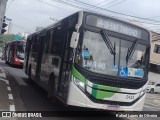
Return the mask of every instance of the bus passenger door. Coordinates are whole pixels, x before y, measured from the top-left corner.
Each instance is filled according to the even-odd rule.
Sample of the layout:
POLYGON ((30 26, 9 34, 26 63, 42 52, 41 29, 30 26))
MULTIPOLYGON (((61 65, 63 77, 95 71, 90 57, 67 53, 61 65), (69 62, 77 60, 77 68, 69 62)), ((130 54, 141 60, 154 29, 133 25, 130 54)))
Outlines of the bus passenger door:
POLYGON ((38 35, 34 35, 33 38, 33 43, 31 48, 32 50, 30 51, 32 51, 30 59, 29 57, 30 61, 29 59, 30 62, 31 68, 31 80, 32 78, 35 82, 36 80, 36 68, 38 59, 39 47, 39 39, 38 35))
MULTIPOLYGON (((44 42, 46 38, 45 34, 42 34, 39 39, 39 46, 38 57, 36 67, 36 78, 37 80, 35 81, 39 82, 40 81, 41 69, 42 58, 44 49, 43 50, 44 46, 44 42)), ((43 84, 42 83, 42 85, 43 85, 43 84)))
POLYGON ((41 66, 41 71, 40 80, 43 81, 43 85, 44 89, 48 90, 47 89, 47 82, 49 78, 50 73, 54 70, 51 70, 54 68, 50 69, 49 68, 51 65, 52 67, 50 60, 51 62, 50 58, 51 60, 50 56, 49 51, 51 39, 51 36, 52 30, 48 30, 46 36, 45 42, 44 43, 43 52, 41 66))
POLYGON ((70 42, 73 31, 73 29, 67 29, 66 32, 65 41, 66 41, 63 51, 63 55, 64 57, 62 63, 62 68, 60 73, 61 75, 60 74, 61 80, 60 78, 59 92, 63 93, 62 94, 62 96, 61 96, 64 101, 68 100, 67 99, 69 84, 69 76, 71 68, 71 61, 72 51, 70 47, 70 42))

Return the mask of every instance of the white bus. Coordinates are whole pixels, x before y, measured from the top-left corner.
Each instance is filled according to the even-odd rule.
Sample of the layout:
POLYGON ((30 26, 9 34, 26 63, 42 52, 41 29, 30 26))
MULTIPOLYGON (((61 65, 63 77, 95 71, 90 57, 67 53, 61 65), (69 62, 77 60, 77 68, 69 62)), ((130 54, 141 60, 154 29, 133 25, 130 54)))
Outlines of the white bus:
POLYGON ((142 110, 145 98, 145 91, 147 87, 150 49, 150 33, 145 29, 127 22, 106 16, 88 12, 81 11, 63 19, 55 24, 29 35, 26 46, 24 71, 29 77, 29 79, 34 81, 43 88, 48 91, 49 96, 62 101, 68 105, 89 108, 108 110, 138 111, 142 110))

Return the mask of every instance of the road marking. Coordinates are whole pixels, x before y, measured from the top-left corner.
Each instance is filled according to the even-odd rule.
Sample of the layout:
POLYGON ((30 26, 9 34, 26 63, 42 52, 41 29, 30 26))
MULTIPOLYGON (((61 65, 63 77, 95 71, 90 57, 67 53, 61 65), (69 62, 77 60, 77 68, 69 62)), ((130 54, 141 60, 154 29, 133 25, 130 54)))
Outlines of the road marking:
POLYGON ((1 78, 0 79, 1 81, 8 82, 8 80, 1 78))
POLYGON ((6 84, 9 85, 9 81, 6 81, 6 84))
POLYGON ((15 111, 15 105, 10 105, 10 111, 15 111))
POLYGON ((13 95, 12 94, 8 94, 10 100, 13 100, 13 95))
POLYGON ((8 94, 9 106, 9 110, 11 111, 15 111, 15 108, 14 101, 12 93, 11 88, 9 84, 9 80, 5 79, 6 77, 6 75, 3 69, 1 68, 0 67, 0 72, 4 72, 3 73, 3 78, 1 78, 2 74, 1 76, 0 74, 0 80, 6 82, 8 94))
POLYGON ((6 75, 3 69, 0 67, 0 77, 6 78, 6 75))
POLYGON ((8 89, 6 90, 11 91, 11 88, 9 87, 6 88, 8 89))
POLYGON ((6 74, 4 73, 0 73, 0 77, 6 78, 6 74))

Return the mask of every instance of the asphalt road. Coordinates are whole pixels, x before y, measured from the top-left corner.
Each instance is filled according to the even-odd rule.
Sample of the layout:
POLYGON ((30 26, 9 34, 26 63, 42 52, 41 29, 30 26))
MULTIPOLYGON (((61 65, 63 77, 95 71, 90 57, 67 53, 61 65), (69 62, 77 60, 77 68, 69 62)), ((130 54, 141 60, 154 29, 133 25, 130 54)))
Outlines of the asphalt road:
MULTIPOLYGON (((10 99, 9 102, 15 105, 15 110, 18 111, 64 111, 75 110, 75 108, 69 108, 60 103, 56 104, 57 105, 53 104, 51 100, 47 98, 47 94, 46 91, 45 91, 33 82, 28 82, 27 77, 23 71, 23 69, 19 67, 15 67, 8 65, 1 61, 0 63, 0 67, 2 67, 7 75, 7 79, 9 80, 9 84, 11 88, 11 92, 13 95, 13 101, 15 102, 10 102, 10 99)), ((160 111, 160 94, 153 94, 147 93, 145 103, 143 110, 144 111, 160 111)), ((98 119, 106 119, 105 117, 97 118, 96 117, 92 118, 86 117, 88 118, 82 118, 83 116, 80 118, 79 116, 78 118, 72 117, 54 117, 56 120, 59 119, 61 120, 66 119, 64 120, 69 119, 73 120, 78 119, 84 120, 93 119, 91 120, 98 119)), ((159 77, 160 79, 160 75, 155 73, 150 73, 149 76, 150 79, 158 80, 159 77), (156 74, 156 78, 155 76, 156 74)), ((52 120, 54 119, 50 117, 46 118, 41 118, 35 119, 37 118, 33 118, 30 120, 52 120)), ((112 113, 106 112, 106 114, 110 115, 112 113)), ((135 119, 144 119, 142 118, 132 118, 135 119)), ((151 118, 144 118, 149 120, 151 118)), ((5 109, 7 110, 7 106, 5 109)), ((114 119, 112 118, 111 118, 109 119, 114 119)), ((122 119, 127 119, 125 118, 124 118, 122 119)), ((1 88, 0 90, 1 92, 1 88)))
POLYGON ((147 93, 144 106, 143 111, 160 111, 160 94, 153 94, 147 93))
MULTIPOLYGON (((9 80, 9 83, 13 97, 13 103, 16 111, 40 111, 38 112, 45 111, 61 111, 57 114, 61 116, 62 116, 62 117, 54 117, 54 119, 58 120, 67 120, 65 119, 74 120, 76 119, 81 120, 86 120, 90 119, 95 120, 100 119, 99 117, 86 117, 84 118, 83 116, 79 117, 63 117, 63 113, 64 114, 65 111, 72 111, 74 115, 76 110, 80 110, 82 109, 67 107, 65 106, 61 103, 53 104, 51 100, 47 98, 47 92, 45 91, 33 82, 29 82, 22 68, 8 65, 1 61, 0 63, 0 67, 3 68, 6 74, 6 79, 9 80), (62 115, 60 115, 61 113, 62 115)), ((49 117, 47 117, 42 118, 31 118, 31 120, 53 120, 53 118, 49 117)), ((111 115, 114 115, 111 113, 106 111, 105 115, 106 114, 111 115)), ((101 119, 103 119, 107 120, 105 119, 107 118, 102 116, 101 119)), ((23 118, 19 119, 21 120, 23 118)), ((101 113, 102 114, 103 116, 103 113, 101 113)), ((28 120, 27 117, 26 119, 28 120)), ((71 112, 70 114, 72 114, 71 112)), ((109 119, 108 117, 107 119, 109 119)), ((112 119, 111 117, 110 119, 112 119)))

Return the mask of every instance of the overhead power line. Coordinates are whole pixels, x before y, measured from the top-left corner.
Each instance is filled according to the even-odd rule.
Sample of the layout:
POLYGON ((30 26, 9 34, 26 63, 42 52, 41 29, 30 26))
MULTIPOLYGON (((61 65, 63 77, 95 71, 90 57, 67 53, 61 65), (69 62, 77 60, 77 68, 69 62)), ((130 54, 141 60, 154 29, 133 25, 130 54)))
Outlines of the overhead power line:
POLYGON ((12 23, 12 25, 16 26, 23 29, 28 31, 29 32, 33 32, 33 31, 23 26, 19 25, 15 23, 12 23))
POLYGON ((96 7, 91 7, 87 9, 90 9, 95 8, 96 9, 97 6, 102 4, 106 2, 107 1, 109 0, 105 0, 99 3, 95 4, 96 7))
MULTIPOLYGON (((98 5, 102 4, 108 1, 109 0, 105 0, 95 5, 96 6, 95 10, 96 10, 98 5)), ((95 7, 91 7, 88 9, 93 8, 95 7)))
MULTIPOLYGON (((42 3, 50 6, 58 9, 60 9, 63 7, 61 7, 51 4, 50 3, 39 0, 36 0, 42 3)), ((63 8, 65 10, 70 11, 69 13, 74 13, 72 12, 69 10, 63 8)))
POLYGON ((15 0, 11 0, 7 8, 6 9, 7 12, 13 2, 15 0))
MULTIPOLYGON (((121 15, 134 18, 141 19, 149 21, 152 21, 160 23, 160 21, 155 20, 141 17, 131 15, 123 13, 118 12, 103 8, 99 7, 96 8, 100 9, 104 11, 111 12, 112 13, 121 15)), ((52 0, 52 1, 61 3, 67 5, 77 8, 83 9, 86 10, 88 9, 86 8, 75 5, 71 3, 60 0, 52 0)), ((84 4, 94 7, 96 7, 96 6, 86 3, 82 2, 78 0, 74 0, 84 4)), ((91 10, 90 9, 90 11, 91 11, 91 10)), ((95 12, 95 11, 94 10, 94 12, 95 12)))
POLYGON ((109 0, 105 0, 101 2, 96 4, 95 6, 97 6, 106 2, 107 1, 109 0))
POLYGON ((120 0, 115 0, 113 1, 108 3, 100 7, 105 7, 103 6, 109 5, 117 1, 118 1, 120 0))
POLYGON ((56 8, 60 8, 58 6, 51 4, 48 3, 40 0, 36 0, 40 2, 48 5, 56 8))
POLYGON ((106 8, 109 8, 115 6, 124 2, 128 0, 123 0, 119 2, 108 7, 106 8))
MULTIPOLYGON (((70 6, 75 8, 84 9, 84 10, 88 10, 88 11, 96 12, 92 10, 88 10, 86 7, 85 8, 77 5, 66 2, 61 0, 51 0, 55 2, 57 2, 68 6, 70 6)), ((152 20, 146 20, 146 18, 142 20, 145 20, 145 22, 142 22, 142 23, 146 23, 146 24, 152 24, 152 25, 160 25, 155 23, 155 21, 152 21, 152 20), (148 23, 146 23, 148 21, 148 23), (149 23, 149 21, 151 22, 149 23)), ((118 16, 111 16, 115 18, 122 19, 125 20, 128 19, 129 20, 128 18, 123 18, 118 16)), ((95 7, 94 5, 89 5, 93 7, 93 6, 95 7)), ((159 22, 160 23, 160 21, 156 21, 156 22, 159 22)), ((47 3, 49 5, 50 3, 47 3)), ((38 0, 39 2, 40 0, 38 0)), ((86 5, 87 3, 85 3, 86 5)), ((141 19, 138 17, 138 18, 141 19)), ((96 6, 97 7, 97 6, 96 6)), ((109 10, 110 11, 110 10, 109 10)), ((122 14, 123 14, 123 13, 122 14)))

